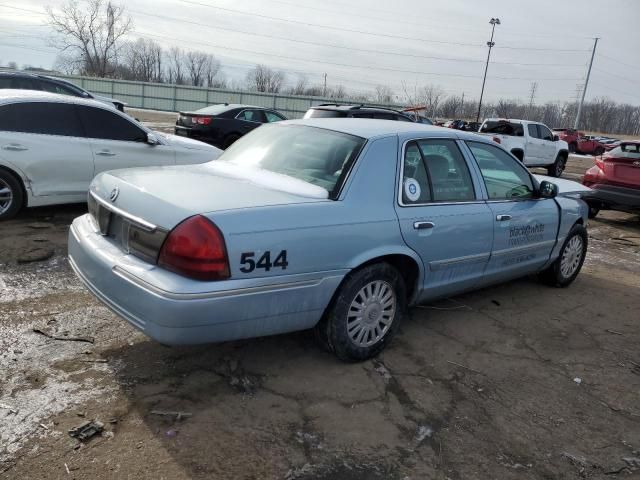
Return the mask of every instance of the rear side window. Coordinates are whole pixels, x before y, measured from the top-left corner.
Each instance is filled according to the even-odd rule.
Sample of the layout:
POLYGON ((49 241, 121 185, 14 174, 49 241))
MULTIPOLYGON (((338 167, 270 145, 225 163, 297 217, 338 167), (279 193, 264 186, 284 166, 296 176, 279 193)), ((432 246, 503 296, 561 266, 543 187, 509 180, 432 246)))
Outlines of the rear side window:
POLYGON ((270 111, 265 111, 264 113, 266 117, 268 123, 271 123, 286 120, 285 118, 274 112, 270 111))
POLYGON ((99 108, 82 106, 78 106, 78 112, 88 138, 124 141, 131 141, 142 142, 146 141, 146 132, 133 123, 127 120, 116 113, 99 108))
POLYGON ((513 122, 509 122, 505 120, 500 121, 486 121, 481 127, 480 133, 487 133, 500 134, 510 136, 524 136, 524 130, 522 124, 513 122))
POLYGON ((265 123, 265 118, 263 112, 259 110, 244 110, 237 115, 236 119, 242 120, 260 123, 265 123))
POLYGON ((36 82, 31 79, 23 78, 13 78, 11 88, 16 89, 39 90, 39 86, 36 82))
POLYGON ((405 151, 403 170, 402 193, 402 205, 421 204, 431 202, 431 194, 430 183, 424 162, 418 146, 415 142, 408 144, 405 151))
POLYGON ((59 84, 52 82, 45 81, 41 81, 40 84, 42 90, 49 92, 66 95, 75 96, 79 96, 70 89, 59 84))
POLYGON ((52 135, 82 137, 83 133, 74 105, 61 103, 33 102, 27 102, 7 105, 0 107, 0 130, 17 132, 52 135))
POLYGON ((451 201, 467 201, 476 199, 472 178, 465 160, 454 140, 422 140, 418 143, 429 173, 432 186, 433 198, 434 202, 451 201))
POLYGON ((466 142, 477 162, 482 174, 490 199, 518 200, 532 198, 533 194, 533 185, 531 177, 523 166, 515 159, 499 147, 479 142, 466 142))
POLYGON ((537 127, 535 124, 529 124, 527 127, 529 136, 533 138, 540 138, 539 135, 537 127))
POLYGON ((329 118, 346 117, 346 113, 334 110, 330 110, 318 109, 310 108, 306 113, 304 117, 305 119, 312 118, 329 118))

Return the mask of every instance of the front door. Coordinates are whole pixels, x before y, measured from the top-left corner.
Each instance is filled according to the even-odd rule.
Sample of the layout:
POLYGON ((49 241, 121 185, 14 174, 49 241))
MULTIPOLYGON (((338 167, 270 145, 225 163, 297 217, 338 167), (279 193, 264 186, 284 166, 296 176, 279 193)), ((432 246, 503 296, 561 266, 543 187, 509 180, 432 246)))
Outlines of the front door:
POLYGON ((556 158, 556 145, 554 141, 554 136, 550 129, 543 125, 539 124, 538 126, 539 134, 542 143, 541 152, 541 163, 546 164, 553 163, 556 158))
POLYGON ((89 142, 85 139, 73 105, 64 103, 44 102, 25 102, 0 106, 0 156, 18 167, 27 176, 32 193, 37 196, 64 195, 84 195, 93 176, 93 158, 89 142))
POLYGON ((539 132, 536 124, 527 124, 528 138, 526 148, 526 152, 523 163, 526 165, 535 165, 541 163, 541 159, 544 153, 542 140, 539 137, 539 132))
POLYGON ((548 260, 556 241, 559 222, 559 209, 555 200, 534 198, 534 181, 529 172, 515 159, 501 149, 490 144, 469 141, 466 142, 477 162, 486 185, 494 232, 491 258, 488 263, 483 282, 491 283, 521 276, 538 271, 548 260))
POLYGON ((95 161, 95 175, 104 171, 123 168, 170 165, 175 164, 175 152, 172 146, 164 145, 151 145, 146 142, 147 133, 137 125, 114 110, 98 107, 78 106, 78 112, 87 136, 91 144, 95 161))
POLYGON ((423 262, 425 274, 421 301, 453 294, 474 287, 481 279, 490 255, 493 233, 492 213, 487 204, 476 196, 480 187, 472 179, 469 168, 455 140, 449 139, 421 139, 408 142, 404 145, 399 201, 396 209, 403 237, 408 246, 418 253, 423 262))

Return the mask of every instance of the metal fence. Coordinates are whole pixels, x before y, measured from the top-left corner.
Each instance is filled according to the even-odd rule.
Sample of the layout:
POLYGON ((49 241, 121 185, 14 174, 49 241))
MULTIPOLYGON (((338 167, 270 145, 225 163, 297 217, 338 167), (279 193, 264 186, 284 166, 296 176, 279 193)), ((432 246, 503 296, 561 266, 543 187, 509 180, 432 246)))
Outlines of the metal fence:
MULTIPOLYGON (((118 99, 127 103, 129 107, 166 111, 192 111, 210 105, 220 103, 231 103, 246 104, 275 109, 292 119, 302 117, 309 107, 325 103, 362 103, 358 101, 350 101, 346 99, 336 100, 322 97, 300 96, 209 88, 178 85, 172 85, 91 77, 69 76, 59 75, 59 76, 93 93, 118 99)), ((391 105, 378 105, 388 107, 391 105)))

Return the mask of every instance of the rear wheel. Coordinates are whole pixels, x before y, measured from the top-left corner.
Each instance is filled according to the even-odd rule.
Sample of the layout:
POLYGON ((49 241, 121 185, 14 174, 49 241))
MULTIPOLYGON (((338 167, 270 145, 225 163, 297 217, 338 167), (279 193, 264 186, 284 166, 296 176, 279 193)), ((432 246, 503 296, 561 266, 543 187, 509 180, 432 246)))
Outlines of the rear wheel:
POLYGON ((589 205, 588 218, 591 219, 595 218, 598 214, 600 210, 600 208, 593 206, 589 205))
POLYGON ((577 147, 576 143, 571 143, 568 145, 569 153, 572 153, 570 154, 576 153, 577 149, 577 147))
POLYGON ((316 336, 323 346, 343 361, 362 361, 375 356, 382 350, 395 334, 406 311, 406 288, 403 278, 395 268, 384 262, 365 267, 350 274, 344 281, 320 323, 315 328, 316 336))
POLYGON ((548 175, 554 177, 560 177, 564 171, 566 163, 566 159, 562 155, 558 155, 554 163, 547 168, 548 175))
POLYGON ((588 241, 588 237, 586 229, 581 224, 576 224, 572 228, 567 236, 556 261, 549 267, 538 275, 543 282, 552 286, 565 287, 572 283, 575 279, 580 271, 586 256, 588 241))
POLYGON ((596 156, 600 156, 603 155, 605 151, 603 147, 597 147, 594 152, 595 157, 596 156))
POLYGON ((234 142, 238 140, 241 136, 236 134, 232 134, 226 137, 223 145, 224 149, 225 149, 231 146, 234 142))
POLYGON ((18 213, 22 206, 24 201, 24 195, 20 183, 14 175, 4 170, 0 169, 0 220, 4 220, 12 218, 18 213))

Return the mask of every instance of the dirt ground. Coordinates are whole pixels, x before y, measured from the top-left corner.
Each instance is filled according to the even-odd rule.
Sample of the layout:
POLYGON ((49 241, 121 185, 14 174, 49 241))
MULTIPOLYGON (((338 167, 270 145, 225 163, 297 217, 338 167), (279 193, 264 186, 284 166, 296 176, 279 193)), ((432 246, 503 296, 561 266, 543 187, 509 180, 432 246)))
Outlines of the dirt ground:
POLYGON ((357 364, 344 364, 317 348, 309 332, 191 348, 167 348, 149 340, 107 310, 81 286, 66 262, 66 236, 71 219, 87 211, 84 205, 30 209, 0 228, 0 479, 160 479, 409 480, 638 478, 640 467, 640 218, 606 211, 589 224, 590 246, 586 263, 576 282, 567 289, 552 289, 527 278, 412 309, 396 338, 378 359, 357 364), (84 442, 69 437, 68 430, 93 418, 105 424, 104 432, 84 442))

